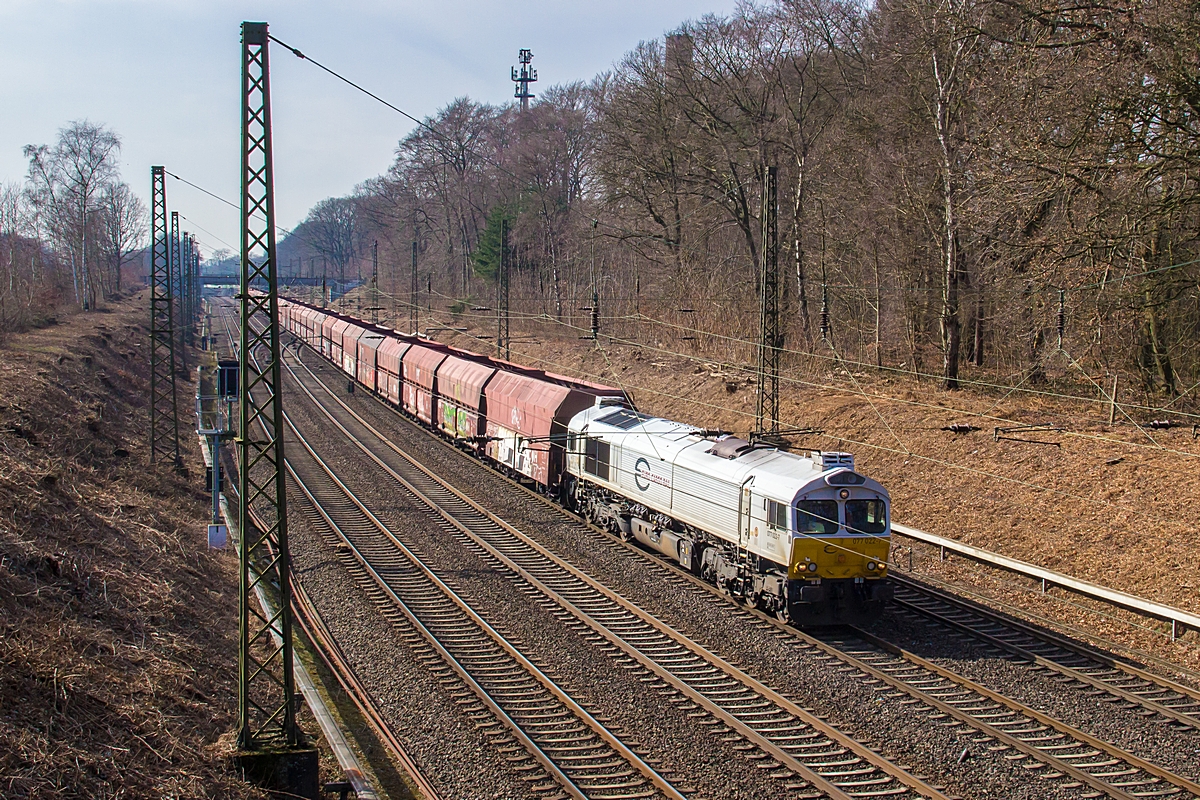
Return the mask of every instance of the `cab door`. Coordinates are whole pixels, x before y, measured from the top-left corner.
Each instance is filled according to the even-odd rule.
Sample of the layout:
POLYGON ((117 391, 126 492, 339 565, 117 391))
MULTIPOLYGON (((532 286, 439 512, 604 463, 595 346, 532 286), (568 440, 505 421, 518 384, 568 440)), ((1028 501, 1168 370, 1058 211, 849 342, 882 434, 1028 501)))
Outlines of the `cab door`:
POLYGON ((755 477, 751 476, 742 484, 739 505, 738 545, 742 549, 749 548, 753 530, 752 509, 752 484, 755 477))

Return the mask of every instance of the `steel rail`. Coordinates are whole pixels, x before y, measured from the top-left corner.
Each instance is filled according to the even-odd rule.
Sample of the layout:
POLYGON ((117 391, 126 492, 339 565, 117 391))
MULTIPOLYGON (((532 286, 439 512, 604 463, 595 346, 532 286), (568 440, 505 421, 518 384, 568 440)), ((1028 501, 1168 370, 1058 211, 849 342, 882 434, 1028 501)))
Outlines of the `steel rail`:
POLYGON ((913 793, 932 798, 945 798, 942 792, 913 776, 710 651, 702 647, 568 564, 425 469, 349 408, 314 375, 326 392, 371 435, 404 459, 421 476, 500 530, 504 536, 562 575, 538 576, 530 565, 463 522, 446 508, 446 499, 434 500, 384 461, 349 430, 317 399, 289 366, 285 364, 299 386, 339 430, 373 462, 472 541, 656 677, 794 773, 833 797, 878 796, 887 790, 880 782, 894 781, 895 794, 913 793), (810 732, 803 746, 794 744, 803 725, 825 737, 833 748, 852 753, 859 764, 840 760, 826 748, 810 754, 821 760, 814 768, 804 761, 807 751, 813 751, 810 732), (729 707, 748 709, 746 718, 776 717, 749 724, 729 707), (754 696, 729 695, 730 686, 738 687, 754 696), (714 672, 682 676, 700 665, 714 672), (694 658, 690 663, 678 663, 680 651, 694 658), (862 763, 886 777, 870 775, 862 763), (560 586, 564 576, 577 586, 560 586), (629 630, 630 619, 643 630, 629 630), (832 780, 821 774, 822 769, 834 776, 832 780), (662 641, 647 641, 647 634, 662 641), (773 730, 779 743, 770 740, 773 730))
MULTIPOLYGON (((316 686, 300 658, 299 653, 293 650, 292 657, 297 683, 305 700, 316 720, 345 777, 358 798, 365 800, 378 800, 378 796, 370 781, 362 771, 356 755, 351 750, 347 741, 317 690, 316 686)), ((259 583, 254 588, 257 600, 264 613, 271 614, 276 606, 265 590, 263 584, 259 583)), ((221 509, 226 515, 231 530, 235 531, 234 540, 239 548, 243 546, 236 519, 229 515, 227 504, 221 509)), ((252 510, 250 515, 256 524, 261 524, 262 518, 252 510)), ((282 640, 278 631, 272 629, 271 634, 277 644, 282 640)), ((438 800, 434 797, 427 800, 438 800)), ((252 567, 252 572, 258 571, 252 567)))
MULTIPOLYGON (((570 796, 579 800, 586 800, 590 796, 580 783, 588 782, 593 793, 604 798, 641 798, 654 796, 655 792, 642 784, 613 784, 628 774, 605 772, 572 779, 547 751, 556 748, 536 743, 533 738, 491 692, 487 690, 426 624, 372 564, 370 559, 326 510, 329 500, 321 503, 289 459, 284 463, 289 476, 308 501, 308 510, 326 525, 349 550, 361 568, 445 663, 540 764, 550 778, 570 796)), ((669 800, 686 800, 684 795, 543 673, 431 571, 371 512, 335 474, 301 434, 289 415, 284 413, 285 424, 325 476, 349 503, 405 557, 426 581, 472 623, 485 639, 490 640, 512 659, 522 671, 545 689, 618 756, 633 767, 669 800)), ((547 730, 542 737, 552 746, 554 736, 560 737, 564 757, 572 763, 572 769, 585 773, 607 767, 606 754, 594 752, 598 746, 572 736, 558 714, 542 714, 542 720, 552 719, 555 730, 547 730)), ((507 678, 507 690, 511 693, 515 688, 507 678)), ((529 705, 528 696, 520 704, 529 705)), ((495 660, 488 665, 494 670, 495 660)))
MULTIPOLYGON (((298 578, 293 575, 293 604, 298 610, 297 620, 312 644, 314 652, 322 660, 380 740, 390 751, 425 800, 443 800, 443 796, 436 789, 387 724, 365 688, 358 680, 341 649, 337 644, 298 578)), ((368 792, 359 787, 365 785, 371 796, 376 796, 363 775, 353 774, 346 766, 339 751, 338 758, 357 793, 368 797, 368 792)), ((248 513, 260 527, 265 523, 257 509, 251 507, 248 513)), ((221 314, 231 345, 235 340, 228 324, 228 315, 221 314)), ((222 509, 231 523, 225 501, 222 497, 222 509)), ((294 654, 300 675, 304 670, 298 659, 298 655, 294 654)), ((236 494, 236 483, 228 488, 236 494)))
MULTIPOLYGON (((995 704, 1004 707, 1064 736, 1073 738, 1082 744, 1108 754, 1111 758, 1118 759, 1156 778, 1166 781, 1196 797, 1200 797, 1200 784, 1161 767, 1036 710, 1026 704, 1013 700, 915 654, 862 630, 853 628, 853 635, 872 646, 906 662, 911 663, 995 704)), ((949 702, 955 706, 968 704, 974 701, 957 699, 949 702)), ((1137 796, 1146 796, 1137 790, 1131 788, 1122 790, 1137 796)), ((1051 747, 1065 750, 1065 743, 1057 740, 1051 747)), ((1127 774, 1122 774, 1123 786, 1130 782, 1127 774)), ((1061 760, 1081 756, 1053 756, 1061 760)), ((1043 746, 1034 745, 1040 752, 1043 746)))
MULTIPOLYGON (((326 740, 342 769, 346 779, 358 797, 376 800, 378 796, 370 780, 363 772, 357 756, 351 749, 343 731, 334 718, 318 690, 317 685, 302 662, 298 651, 293 648, 292 657, 296 681, 326 740)), ((421 789, 424 800, 441 800, 440 796, 434 791, 418 768, 401 748, 393 747, 393 751, 410 773, 411 780, 421 789)), ((226 498, 221 496, 219 506, 239 548, 243 545, 238 522, 230 512, 226 498)), ((274 614, 272 602, 262 584, 255 584, 255 594, 264 614, 273 618, 274 614)), ((251 507, 247 513, 256 526, 264 527, 265 521, 255 508, 251 507)), ((212 455, 203 446, 201 450, 207 466, 212 467, 212 455)), ((272 628, 271 633, 278 646, 281 640, 280 633, 272 628)), ((269 541, 266 546, 271 558, 277 553, 269 541)), ((236 497, 239 490, 234 481, 228 488, 236 497)), ((318 650, 317 655, 330 664, 325 655, 318 650)), ((341 685, 347 687, 341 676, 335 672, 341 685)), ((251 566, 252 575, 257 572, 257 567, 251 566)), ((232 332, 225 326, 232 343, 232 332)), ((293 606, 297 599, 293 594, 293 606)), ((384 733, 380 728, 376 733, 384 733)), ((296 584, 297 589, 304 591, 296 584)))
POLYGON ((1168 688, 1178 687, 1189 696, 1200 692, 1200 671, 1191 670, 1180 663, 1108 638, 1094 630, 1059 619, 1047 617, 1007 601, 984 594, 979 587, 966 584, 949 584, 929 575, 893 571, 890 577, 897 579, 898 584, 909 583, 969 609, 978 609, 980 614, 994 620, 1001 626, 1017 628, 1027 631, 1032 638, 1049 643, 1058 643, 1065 648, 1106 664, 1111 660, 1114 670, 1118 668, 1168 688), (1186 678, 1190 683, 1180 684, 1180 678, 1186 678))
POLYGON ((399 762, 406 775, 413 781, 424 800, 443 800, 443 796, 426 776, 388 725, 370 695, 354 673, 344 653, 336 642, 299 580, 294 583, 296 591, 292 599, 298 610, 297 620, 305 634, 314 645, 315 650, 378 738, 399 762))
MULTIPOLYGON (((1177 682, 1056 634, 947 593, 922 584, 915 584, 921 591, 936 595, 943 601, 965 608, 1002 626, 1017 629, 1035 639, 1039 639, 1161 687, 1163 693, 1176 693, 1200 702, 1200 690, 1177 682)), ((493 475, 529 497, 538 501, 575 522, 603 536, 643 559, 660 565, 724 600, 729 600, 710 586, 674 565, 630 543, 613 536, 607 531, 592 524, 582 517, 561 507, 545 496, 501 473, 492 471, 493 475)), ((456 457, 478 466, 478 462, 418 425, 377 395, 370 395, 371 399, 413 426, 456 457)), ((1191 673, 1179 665, 1148 654, 1133 652, 1134 656, 1151 661, 1166 671, 1182 672, 1193 676, 1200 682, 1200 674, 1191 673)), ((1070 676, 1120 697, 1112 683, 1094 683, 1079 675, 1070 676)), ((1196 726, 1195 720, 1184 720, 1169 711, 1172 707, 1161 703, 1167 711, 1163 715, 1182 725, 1196 726)), ((1121 698, 1148 707, 1147 703, 1158 702, 1135 694, 1131 696, 1121 698)), ((888 576, 898 583, 914 584, 913 580, 894 571, 888 576)), ((770 618, 773 625, 782 630, 795 631, 786 624, 770 618)), ((1044 665, 1056 669, 1052 661, 1044 665)), ((978 631, 964 630, 978 636, 978 631)), ((331 369, 338 369, 335 365, 326 365, 331 369)), ((311 346, 298 339, 311 350, 311 346)), ((1060 664, 1057 669, 1065 668, 1060 664)))
MULTIPOLYGON (((540 765, 556 790, 560 789, 576 800, 588 800, 588 795, 533 739, 463 664, 400 596, 344 530, 326 510, 326 505, 336 505, 327 499, 323 504, 297 472, 289 458, 284 465, 290 478, 308 502, 305 510, 324 524, 348 550, 365 575, 428 645, 507 731, 540 765)), ((284 422, 330 482, 342 492, 342 496, 375 528, 388 537, 389 546, 399 546, 401 552, 436 589, 442 589, 442 597, 472 620, 484 638, 493 640, 538 682, 550 681, 496 631, 483 621, 430 571, 426 569, 336 476, 302 436, 288 415, 284 413, 284 422)), ((672 800, 686 800, 660 776, 659 781, 666 784, 664 794, 672 800)), ((626 762, 637 764, 656 775, 656 771, 631 752, 632 759, 625 758, 626 762)), ((568 706, 577 705, 554 685, 559 700, 565 699, 568 706)), ((572 740, 567 749, 582 752, 577 740, 572 740)), ((643 792, 625 796, 643 798, 654 792, 643 792)), ((571 734, 570 730, 559 729, 552 733, 571 734)), ((598 721, 592 720, 594 726, 605 729, 598 721)), ((584 724, 591 716, 579 708, 585 716, 584 724)), ((617 740, 618 748, 625 748, 624 743, 617 740)), ((604 794, 606 799, 618 795, 604 794)), ((604 729, 609 739, 613 736, 604 729)))
POLYGON ((1018 620, 1009 618, 975 604, 970 604, 945 592, 893 574, 898 586, 926 599, 949 607, 949 612, 932 609, 920 601, 898 596, 893 600, 895 605, 947 627, 961 631, 987 644, 1039 666, 1151 711, 1179 726, 1200 730, 1200 691, 1159 676, 1018 620), (1081 659, 1091 660, 1093 666, 1073 665, 1065 661, 1081 659), (1024 638, 1024 642, 1014 641, 1014 633, 1024 638), (1128 685, 1131 680, 1141 685, 1128 685))
MULTIPOLYGON (((299 432, 290 417, 285 414, 286 423, 308 454, 348 502, 410 562, 424 580, 478 629, 475 639, 490 639, 535 682, 540 685, 586 727, 665 796, 674 800, 686 800, 683 794, 559 687, 432 571, 379 520, 336 475, 299 432)), ((320 499, 289 459, 287 466, 289 474, 309 502, 310 507, 350 550, 360 565, 444 661, 521 743, 571 796, 582 799, 590 796, 578 778, 567 775, 568 768, 559 766, 544 744, 539 744, 471 671, 430 628, 413 608, 411 599, 406 601, 372 563, 372 559, 351 538, 327 510, 329 498, 320 499)), ((643 797, 653 793, 642 783, 641 789, 623 796, 643 797)), ((605 788, 605 797, 614 796, 611 788, 605 788)), ((598 761, 609 756, 597 755, 593 760, 598 761)))

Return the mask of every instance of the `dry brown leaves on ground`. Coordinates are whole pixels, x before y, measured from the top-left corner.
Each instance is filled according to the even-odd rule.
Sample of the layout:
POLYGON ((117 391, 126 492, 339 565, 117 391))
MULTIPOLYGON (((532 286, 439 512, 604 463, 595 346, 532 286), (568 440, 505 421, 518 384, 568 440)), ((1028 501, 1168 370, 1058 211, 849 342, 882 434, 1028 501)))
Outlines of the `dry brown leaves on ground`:
MULTIPOLYGON (((0 654, 0 794, 6 798, 227 797, 258 796, 230 775, 215 742, 234 726, 236 697, 237 583, 235 556, 205 549, 206 502, 202 475, 177 476, 168 462, 147 468, 146 409, 148 365, 144 302, 128 299, 101 313, 78 315, 59 325, 13 337, 0 346, 0 654)), ((181 439, 188 465, 202 463, 185 415, 181 439)), ((180 411, 187 413, 190 387, 180 381, 180 411)))

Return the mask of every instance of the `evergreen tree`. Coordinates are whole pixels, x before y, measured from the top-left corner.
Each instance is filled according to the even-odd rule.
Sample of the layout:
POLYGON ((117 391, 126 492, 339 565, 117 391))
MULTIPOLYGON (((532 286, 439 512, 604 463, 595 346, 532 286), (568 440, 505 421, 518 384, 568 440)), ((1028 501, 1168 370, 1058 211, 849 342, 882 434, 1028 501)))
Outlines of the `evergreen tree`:
POLYGON ((506 220, 511 225, 514 217, 506 205, 496 205, 488 215, 486 226, 471 257, 475 274, 488 280, 494 280, 498 276, 501 261, 502 225, 506 220))

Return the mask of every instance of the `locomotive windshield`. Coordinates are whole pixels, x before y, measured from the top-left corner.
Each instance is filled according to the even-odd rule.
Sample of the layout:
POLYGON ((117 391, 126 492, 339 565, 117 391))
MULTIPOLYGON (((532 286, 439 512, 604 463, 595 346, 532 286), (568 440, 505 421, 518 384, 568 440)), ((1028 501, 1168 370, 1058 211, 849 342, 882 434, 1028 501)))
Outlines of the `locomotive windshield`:
POLYGON ((829 535, 836 534, 839 526, 838 517, 838 505, 836 500, 809 500, 797 502, 797 529, 799 533, 817 535, 829 535))
POLYGON ((885 501, 879 499, 846 501, 846 528, 851 533, 878 534, 885 532, 887 520, 885 501))

